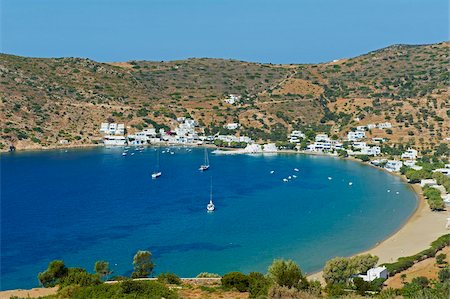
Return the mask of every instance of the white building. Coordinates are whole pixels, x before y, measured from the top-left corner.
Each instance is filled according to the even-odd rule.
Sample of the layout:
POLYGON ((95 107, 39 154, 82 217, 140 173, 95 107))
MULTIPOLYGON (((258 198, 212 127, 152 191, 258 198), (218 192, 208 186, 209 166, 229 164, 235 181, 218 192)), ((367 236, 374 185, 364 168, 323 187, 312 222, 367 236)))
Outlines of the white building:
POLYGON ((365 131, 356 131, 354 132, 349 132, 347 136, 347 139, 350 141, 357 141, 361 139, 365 138, 365 131))
POLYGON ((124 124, 108 123, 101 123, 100 130, 101 133, 111 135, 123 135, 125 132, 125 126, 124 124))
POLYGON ((401 167, 403 166, 403 162, 402 161, 392 160, 388 160, 384 168, 389 171, 394 172, 399 172, 401 167))
POLYGON ((315 137, 315 141, 318 142, 322 141, 327 142, 325 141, 330 141, 330 139, 327 134, 317 134, 315 137))
POLYGON ((300 131, 295 130, 293 131, 292 131, 288 137, 290 143, 298 143, 302 140, 299 139, 303 139, 307 136, 300 131))
POLYGON ((264 144, 263 147, 263 152, 277 152, 278 150, 278 149, 274 143, 267 143, 269 144, 264 144))
POLYGON ((404 159, 415 160, 417 158, 417 154, 418 154, 417 150, 412 149, 408 149, 408 150, 403 153, 402 152, 401 158, 404 159))
POLYGON ((353 142, 352 145, 354 148, 363 149, 361 148, 366 148, 367 146, 366 142, 353 142))
POLYGON ((433 172, 439 172, 447 176, 450 176, 450 168, 441 168, 433 170, 433 172))
POLYGON ((365 131, 367 127, 365 126, 357 126, 356 130, 359 131, 365 131))
POLYGON ((241 96, 232 94, 230 94, 225 100, 226 103, 230 104, 234 104, 238 102, 240 100, 241 96))
POLYGON ((373 129, 377 127, 376 124, 370 123, 372 124, 368 124, 367 127, 368 131, 369 130, 373 129))
POLYGON ((381 148, 379 146, 375 146, 369 147, 367 146, 361 149, 361 154, 366 155, 373 156, 377 156, 381 154, 381 148))
POLYGON ((389 122, 383 122, 385 123, 380 123, 376 126, 380 129, 388 129, 392 128, 392 124, 389 122))
POLYGON ((225 125, 224 124, 224 128, 228 129, 229 130, 235 130, 239 128, 240 126, 240 124, 238 123, 229 123, 225 125))
POLYGON ((342 143, 337 142, 339 141, 332 140, 328 140, 330 141, 317 141, 307 146, 307 151, 317 152, 332 151, 342 149, 342 143))
POLYGON ((103 141, 105 146, 122 146, 127 144, 127 139, 123 136, 110 135, 106 135, 105 137, 104 135, 103 141))
POLYGON ((435 179, 422 179, 420 183, 421 187, 423 187, 427 185, 429 186, 433 186, 437 185, 437 183, 435 179))
POLYGON ((357 277, 361 277, 364 281, 369 282, 379 278, 387 279, 388 277, 388 272, 386 267, 382 266, 383 267, 378 267, 369 269, 366 274, 361 274, 357 275, 357 277))
POLYGON ((372 138, 372 140, 373 142, 382 143, 386 141, 384 138, 376 137, 374 138, 372 138))

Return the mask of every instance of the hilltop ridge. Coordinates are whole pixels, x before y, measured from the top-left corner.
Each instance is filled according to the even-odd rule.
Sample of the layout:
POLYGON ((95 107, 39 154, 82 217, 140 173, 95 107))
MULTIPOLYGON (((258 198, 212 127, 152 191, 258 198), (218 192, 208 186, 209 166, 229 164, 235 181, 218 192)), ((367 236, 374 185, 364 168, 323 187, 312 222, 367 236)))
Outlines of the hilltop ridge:
POLYGON ((210 132, 218 132, 225 123, 238 122, 242 125, 238 133, 248 135, 256 140, 279 139, 293 129, 312 129, 342 136, 353 127, 370 123, 388 121, 394 125, 391 133, 374 130, 369 133, 369 137, 385 137, 392 143, 408 143, 422 149, 430 148, 450 135, 449 68, 449 42, 428 45, 394 45, 353 58, 318 64, 275 65, 222 59, 196 58, 168 62, 134 61, 118 63, 100 63, 86 58, 28 58, 0 53, 0 117, 1 123, 0 146, 4 150, 10 143, 19 148, 39 148, 55 146, 62 139, 69 140, 71 145, 90 144, 100 141, 99 124, 107 119, 125 123, 132 132, 154 122, 173 127, 177 116, 191 116, 210 132), (227 104, 223 100, 230 94, 240 95, 242 100, 236 105, 227 104))

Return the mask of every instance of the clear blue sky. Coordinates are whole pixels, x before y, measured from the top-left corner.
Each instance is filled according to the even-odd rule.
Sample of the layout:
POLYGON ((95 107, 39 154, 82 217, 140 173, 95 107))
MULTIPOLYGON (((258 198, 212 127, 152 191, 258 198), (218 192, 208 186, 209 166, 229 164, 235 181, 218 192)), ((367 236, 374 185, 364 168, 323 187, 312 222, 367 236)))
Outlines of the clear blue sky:
POLYGON ((288 63, 322 62, 344 57, 350 57, 393 44, 403 43, 418 44, 439 42, 449 40, 449 0, 228 0, 5 0, 1 0, 1 52, 19 55, 42 57, 86 57, 100 61, 155 60, 169 60, 193 57, 219 57, 261 62, 288 63))

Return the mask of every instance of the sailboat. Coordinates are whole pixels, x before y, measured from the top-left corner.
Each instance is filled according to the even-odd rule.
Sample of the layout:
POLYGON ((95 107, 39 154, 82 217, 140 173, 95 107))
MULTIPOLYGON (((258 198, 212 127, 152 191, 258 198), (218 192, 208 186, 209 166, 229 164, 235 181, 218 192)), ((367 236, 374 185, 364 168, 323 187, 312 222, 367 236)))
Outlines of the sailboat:
POLYGON ((162 173, 159 169, 159 149, 157 152, 157 164, 156 171, 152 173, 152 179, 155 179, 161 176, 162 174, 162 173))
POLYGON ((206 147, 205 149, 205 159, 204 164, 201 165, 199 169, 200 171, 204 171, 208 170, 210 166, 209 163, 208 153, 206 147))
POLYGON ((210 195, 210 200, 208 204, 207 205, 207 209, 208 213, 213 212, 215 210, 215 206, 212 200, 212 178, 211 180, 210 195))

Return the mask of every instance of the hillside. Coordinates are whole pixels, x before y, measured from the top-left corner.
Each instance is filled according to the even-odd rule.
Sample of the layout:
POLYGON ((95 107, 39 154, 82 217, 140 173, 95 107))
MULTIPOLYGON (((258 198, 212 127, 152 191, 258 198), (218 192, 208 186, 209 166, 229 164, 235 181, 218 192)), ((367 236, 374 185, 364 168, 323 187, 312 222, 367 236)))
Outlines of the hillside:
POLYGON ((164 62, 132 61, 121 63, 99 63, 88 59, 70 58, 47 59, 22 57, 0 54, 0 146, 4 150, 12 143, 18 148, 36 148, 56 146, 61 139, 68 139, 72 145, 96 143, 101 137, 98 132, 99 124, 107 119, 125 123, 131 132, 154 123, 173 127, 177 116, 191 116, 215 134, 225 123, 236 122, 243 124, 239 132, 255 139, 281 139, 289 130, 310 128, 342 136, 352 127, 369 123, 389 121, 393 124, 392 134, 374 128, 368 136, 387 137, 393 143, 413 143, 422 148, 428 148, 450 136, 449 42, 419 46, 396 45, 353 58, 315 65, 272 65, 220 59, 194 59, 164 62), (238 105, 225 104, 224 100, 229 93, 243 96, 238 105))

